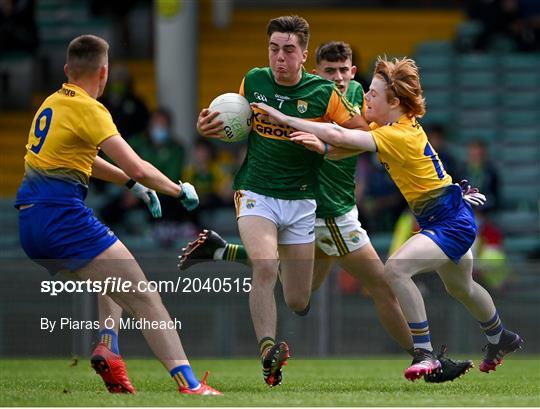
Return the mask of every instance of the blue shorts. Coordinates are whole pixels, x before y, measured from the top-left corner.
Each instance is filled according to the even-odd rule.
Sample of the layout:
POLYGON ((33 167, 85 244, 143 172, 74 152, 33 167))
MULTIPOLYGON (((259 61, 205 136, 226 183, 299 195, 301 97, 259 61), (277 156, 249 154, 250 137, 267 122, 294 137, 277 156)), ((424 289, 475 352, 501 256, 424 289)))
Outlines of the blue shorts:
POLYGON ((477 229, 472 209, 467 203, 462 200, 459 207, 452 216, 438 220, 432 223, 420 223, 421 230, 420 232, 434 241, 451 260, 457 264, 461 258, 471 247, 476 237, 477 229))
POLYGON ((21 246, 27 255, 33 260, 47 268, 52 275, 65 269, 74 271, 86 265, 118 240, 114 233, 94 216, 92 210, 83 204, 68 205, 48 204, 35 204, 19 211, 19 233, 21 246))

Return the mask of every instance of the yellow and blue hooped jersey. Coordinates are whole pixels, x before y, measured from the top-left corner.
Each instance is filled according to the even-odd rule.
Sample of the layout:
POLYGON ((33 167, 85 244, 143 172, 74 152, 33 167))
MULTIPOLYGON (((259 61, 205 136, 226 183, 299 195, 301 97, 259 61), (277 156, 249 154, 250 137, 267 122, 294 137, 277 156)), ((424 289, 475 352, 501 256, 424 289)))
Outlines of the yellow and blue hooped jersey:
MULTIPOLYGON (((434 211, 437 204, 448 201, 444 199, 447 195, 456 196, 458 192, 453 188, 451 176, 447 174, 437 154, 428 141, 427 136, 419 123, 415 119, 402 115, 397 122, 381 126, 374 123, 370 125, 372 134, 377 146, 379 160, 388 172, 405 198, 413 212, 418 217, 428 215, 434 211)), ((461 191, 459 191, 459 200, 461 200, 461 191)))
POLYGON ((106 139, 119 133, 108 110, 99 102, 87 94, 85 90, 73 84, 65 83, 62 88, 47 98, 38 109, 30 128, 25 159, 25 176, 17 195, 16 205, 38 203, 64 203, 72 201, 75 197, 79 199, 86 194, 86 187, 92 171, 92 165, 99 150, 98 146, 106 139))

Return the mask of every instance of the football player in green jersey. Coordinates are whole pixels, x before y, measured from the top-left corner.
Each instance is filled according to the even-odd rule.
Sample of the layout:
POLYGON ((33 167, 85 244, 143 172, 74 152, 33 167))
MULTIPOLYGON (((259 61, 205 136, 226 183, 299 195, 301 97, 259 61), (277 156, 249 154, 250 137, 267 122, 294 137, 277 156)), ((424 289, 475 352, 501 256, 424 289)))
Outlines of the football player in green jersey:
MULTIPOLYGON (((355 178, 357 159, 355 155, 338 161, 324 160, 318 171, 318 185, 316 189, 316 199, 317 203, 315 232, 316 238, 316 258, 312 286, 313 291, 318 289, 330 272, 335 262, 360 280, 373 299, 382 325, 405 350, 412 351, 413 347, 410 331, 397 301, 384 277, 384 266, 372 245, 366 232, 359 221, 355 195, 355 178)), ((354 106, 356 111, 361 112, 364 102, 364 95, 361 85, 353 79, 357 69, 352 64, 352 50, 348 44, 341 42, 330 42, 320 46, 316 52, 316 66, 315 73, 334 82, 338 88, 354 106)))
MULTIPOLYGON (((248 138, 248 149, 245 161, 235 177, 234 185, 238 224, 241 238, 253 267, 252 289, 249 296, 251 314, 262 358, 263 375, 267 385, 274 386, 281 382, 281 368, 290 356, 286 342, 276 342, 276 309, 274 290, 278 275, 278 252, 280 259, 280 274, 286 303, 294 311, 305 311, 310 299, 314 257, 315 199, 316 171, 323 157, 291 142, 289 136, 293 129, 270 122, 261 110, 254 113, 252 130, 248 138)), ((367 124, 331 82, 302 69, 308 54, 309 26, 306 20, 298 16, 283 16, 271 20, 267 26, 269 67, 251 69, 244 78, 239 92, 251 102, 265 102, 290 115, 312 120, 338 123, 348 128, 367 129, 367 124)), ((219 138, 224 125, 215 117, 219 114, 205 109, 200 112, 197 124, 198 131, 202 136, 219 138)))

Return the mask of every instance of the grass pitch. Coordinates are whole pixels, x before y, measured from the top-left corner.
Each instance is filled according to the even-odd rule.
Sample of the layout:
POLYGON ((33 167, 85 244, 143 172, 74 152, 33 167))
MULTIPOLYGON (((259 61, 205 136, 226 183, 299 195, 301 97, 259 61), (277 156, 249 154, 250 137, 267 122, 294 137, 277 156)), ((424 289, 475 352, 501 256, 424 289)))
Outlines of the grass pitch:
POLYGON ((0 362, 0 406, 234 406, 474 406, 540 406, 540 357, 514 354, 496 372, 488 374, 480 373, 477 367, 463 377, 452 383, 438 384, 428 384, 423 381, 409 382, 401 375, 409 360, 386 358, 374 359, 312 360, 292 359, 285 369, 283 385, 270 390, 263 382, 259 364, 256 359, 236 360, 193 360, 192 364, 197 375, 201 377, 206 369, 212 371, 208 383, 225 393, 224 397, 210 397, 180 396, 175 389, 175 385, 166 372, 157 361, 128 359, 127 366, 130 377, 138 392, 135 396, 109 394, 102 383, 101 378, 92 371, 87 360, 82 360, 75 366, 70 366, 70 360, 5 360, 0 362))

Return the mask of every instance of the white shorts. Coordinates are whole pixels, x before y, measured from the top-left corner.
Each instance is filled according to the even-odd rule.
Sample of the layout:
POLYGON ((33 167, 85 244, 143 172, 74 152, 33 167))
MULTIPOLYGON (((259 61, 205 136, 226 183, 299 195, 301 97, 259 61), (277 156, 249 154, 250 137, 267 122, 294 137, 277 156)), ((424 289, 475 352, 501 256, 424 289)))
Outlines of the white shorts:
POLYGON ((363 247, 365 245, 370 242, 367 232, 362 228, 358 218, 358 210, 356 206, 345 214, 336 218, 317 218, 315 224, 316 245, 326 254, 330 256, 343 256, 363 247))
POLYGON ((267 219, 271 221, 277 226, 278 232, 278 244, 299 244, 312 243, 315 239, 314 231, 315 221, 316 202, 312 199, 286 200, 280 199, 258 194, 254 192, 246 190, 240 190, 235 192, 234 197, 237 219, 244 216, 259 216, 267 219))

